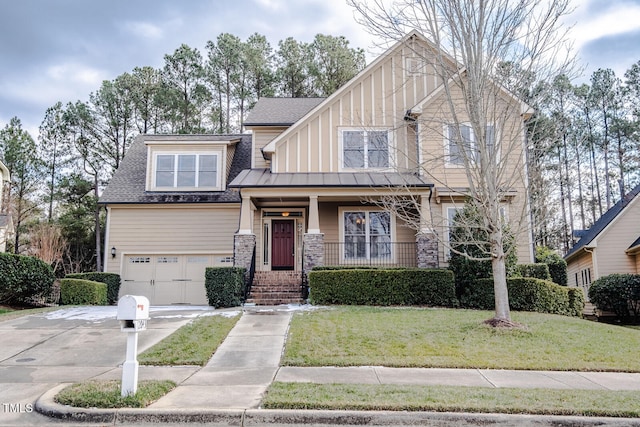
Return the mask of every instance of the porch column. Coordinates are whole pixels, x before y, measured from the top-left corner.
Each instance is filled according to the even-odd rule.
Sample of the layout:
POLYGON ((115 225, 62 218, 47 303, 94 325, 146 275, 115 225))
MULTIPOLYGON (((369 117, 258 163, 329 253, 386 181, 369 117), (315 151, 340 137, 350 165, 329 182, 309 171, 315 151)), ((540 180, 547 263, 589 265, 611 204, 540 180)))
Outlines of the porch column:
POLYGON ((303 255, 303 271, 306 275, 315 266, 324 266, 324 234, 320 233, 305 233, 303 237, 304 252, 303 255))
POLYGON ((240 216, 240 220, 239 229, 237 234, 252 234, 251 208, 251 201, 249 196, 242 196, 242 200, 240 216))
POLYGON ((246 269, 244 277, 246 281, 250 276, 251 269, 254 251, 256 244, 256 236, 253 234, 236 234, 234 237, 234 267, 241 267, 246 269))
POLYGON ((420 206, 420 230, 416 237, 416 254, 417 266, 420 268, 435 268, 439 267, 438 252, 438 243, 436 231, 431 227, 432 221, 428 196, 422 194, 420 206))
POLYGON ((309 213, 308 226, 307 233, 312 234, 320 234, 319 218, 318 201, 318 196, 313 196, 309 196, 309 213))

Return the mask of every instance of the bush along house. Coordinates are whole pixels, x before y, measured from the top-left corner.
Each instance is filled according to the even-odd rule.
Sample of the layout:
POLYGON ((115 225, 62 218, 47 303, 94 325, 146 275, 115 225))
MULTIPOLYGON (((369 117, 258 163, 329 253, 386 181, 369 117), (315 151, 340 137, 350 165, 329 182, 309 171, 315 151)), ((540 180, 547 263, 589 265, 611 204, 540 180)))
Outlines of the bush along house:
MULTIPOLYGON (((463 169, 455 161, 445 132, 421 132, 416 125, 432 119, 442 128, 447 123, 445 94, 433 68, 424 63, 432 47, 422 35, 412 32, 327 98, 261 98, 243 123, 250 135, 139 135, 99 201, 108 211, 105 244, 105 270, 122 275, 121 293, 144 294, 155 304, 206 304, 204 269, 210 266, 240 266, 252 272, 251 298, 260 305, 299 301, 303 276, 316 265, 369 265, 415 267, 446 267, 448 255, 445 244, 448 222, 464 202, 467 179, 463 169), (410 194, 421 217, 430 219, 412 227, 392 211, 383 209, 375 200, 396 195, 400 188, 410 194), (433 159, 427 175, 421 166, 429 155, 433 159)), ((511 130, 522 142, 522 150, 510 153, 519 165, 524 157, 523 104, 505 92, 505 101, 513 105, 511 130)), ((526 176, 514 182, 505 204, 506 216, 526 206, 526 176)), ((519 262, 532 262, 530 239, 525 232, 517 237, 519 262)))

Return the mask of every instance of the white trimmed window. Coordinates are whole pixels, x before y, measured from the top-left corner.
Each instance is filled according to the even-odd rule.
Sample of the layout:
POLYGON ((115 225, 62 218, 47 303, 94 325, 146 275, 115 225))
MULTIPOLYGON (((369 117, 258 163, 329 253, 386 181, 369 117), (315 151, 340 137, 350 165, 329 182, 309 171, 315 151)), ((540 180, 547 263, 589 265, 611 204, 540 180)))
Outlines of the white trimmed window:
POLYGON ((381 211, 345 210, 342 213, 342 232, 344 241, 343 260, 371 259, 392 259, 392 218, 389 212, 381 211))
POLYGON ((211 190, 219 190, 221 181, 220 172, 220 157, 218 153, 156 153, 155 158, 154 189, 169 189, 188 190, 192 189, 211 190))
POLYGON ((342 150, 342 167, 345 169, 385 169, 390 167, 389 130, 341 130, 342 150))
MULTIPOLYGON (((471 124, 460 124, 459 126, 451 125, 446 125, 446 157, 448 165, 463 166, 465 156, 471 161, 476 161, 478 151, 477 144, 477 139, 471 124)), ((492 151, 495 146, 495 130, 494 125, 490 124, 486 126, 485 137, 488 150, 492 151)))

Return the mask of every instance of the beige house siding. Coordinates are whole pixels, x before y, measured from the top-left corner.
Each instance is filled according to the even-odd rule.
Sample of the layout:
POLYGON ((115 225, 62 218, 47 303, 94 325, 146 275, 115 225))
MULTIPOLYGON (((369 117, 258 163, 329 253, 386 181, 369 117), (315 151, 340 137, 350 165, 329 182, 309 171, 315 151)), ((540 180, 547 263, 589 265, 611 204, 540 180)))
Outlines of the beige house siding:
POLYGON ((330 98, 312 115, 296 124, 276 145, 272 163, 272 172, 338 172, 342 170, 341 157, 340 128, 389 129, 392 133, 392 143, 401 154, 391 151, 391 158, 397 160, 396 166, 402 169, 414 166, 406 164, 408 160, 415 161, 415 154, 406 155, 416 151, 410 140, 408 145, 404 118, 406 111, 435 89, 436 79, 423 73, 408 73, 404 65, 404 59, 415 54, 406 46, 385 57, 371 69, 341 89, 339 95, 330 98))
POLYGON ((252 141, 253 149, 252 168, 267 168, 270 166, 268 161, 264 159, 261 149, 285 130, 288 128, 284 127, 248 127, 253 132, 252 141))
POLYGON ((636 268, 635 274, 640 274, 640 254, 635 254, 635 258, 636 264, 635 262, 636 268))
POLYGON ((625 251, 634 241, 640 233, 640 197, 636 197, 612 222, 597 238, 598 264, 598 276, 601 277, 609 274, 618 273, 634 273, 638 270, 634 259, 626 254, 625 251))
POLYGON ((582 251, 572 259, 567 268, 568 280, 568 285, 572 287, 579 287, 582 285, 581 274, 582 270, 591 269, 592 281, 596 280, 593 262, 593 257, 592 253, 586 251, 582 251))
POLYGON ((164 205, 161 210, 156 205, 139 206, 125 206, 111 205, 109 209, 106 248, 116 247, 116 258, 107 256, 106 272, 121 273, 121 259, 125 254, 144 253, 203 253, 232 255, 234 235, 238 228, 238 220, 240 213, 240 204, 210 207, 201 205, 171 206, 164 205))

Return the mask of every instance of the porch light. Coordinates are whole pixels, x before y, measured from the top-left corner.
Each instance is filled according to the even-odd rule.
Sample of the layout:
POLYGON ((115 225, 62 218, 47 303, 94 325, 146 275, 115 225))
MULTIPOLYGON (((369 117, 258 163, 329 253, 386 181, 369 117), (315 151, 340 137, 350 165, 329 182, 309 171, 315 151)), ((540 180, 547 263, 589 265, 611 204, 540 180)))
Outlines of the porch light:
POLYGON ((116 248, 114 247, 112 247, 110 252, 113 259, 114 258, 116 257, 116 248))
POLYGON ((284 217, 288 217, 289 216, 289 212, 283 212, 280 214, 284 217))

